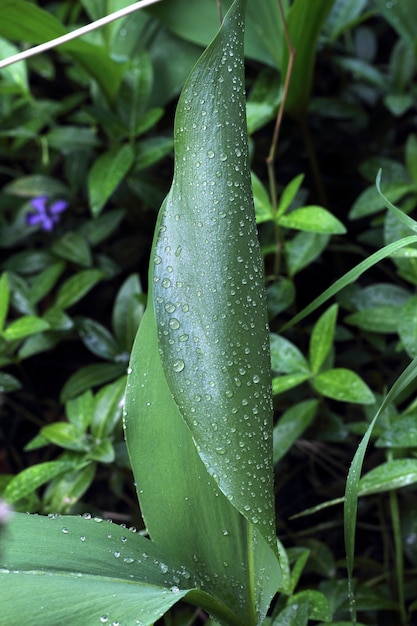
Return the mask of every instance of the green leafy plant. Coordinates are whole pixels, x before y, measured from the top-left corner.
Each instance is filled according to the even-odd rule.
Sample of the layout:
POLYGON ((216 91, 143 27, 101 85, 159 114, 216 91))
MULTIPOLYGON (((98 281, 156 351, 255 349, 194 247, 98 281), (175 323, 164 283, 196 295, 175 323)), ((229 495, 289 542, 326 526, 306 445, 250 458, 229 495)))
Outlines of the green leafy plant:
MULTIPOLYGON (((126 0, 117 3, 120 22, 112 22, 104 2, 55 3, 45 10, 28 1, 6 2, 0 32, 3 57, 18 52, 11 39, 37 43, 61 35, 56 60, 75 93, 45 98, 27 71, 55 88, 54 63, 25 49, 27 64, 11 65, 0 77, 2 129, 0 147, 10 158, 9 181, 0 197, 0 252, 7 255, 0 280, 0 391, 9 415, 7 429, 20 428, 19 410, 33 422, 24 464, 4 437, 18 468, 0 476, 1 494, 19 511, 37 511, 49 516, 13 514, 0 502, 0 600, 7 623, 150 625, 159 620, 169 626, 196 623, 275 626, 306 626, 311 620, 337 625, 356 624, 356 609, 367 624, 379 623, 379 612, 386 611, 385 622, 406 624, 415 609, 415 508, 410 497, 417 483, 415 427, 415 361, 403 368, 416 354, 416 225, 411 216, 416 196, 416 140, 408 133, 403 164, 393 148, 362 161, 358 171, 370 186, 365 191, 355 171, 356 201, 348 214, 340 192, 334 205, 326 203, 311 143, 326 144, 327 128, 361 132, 370 121, 372 107, 380 101, 386 126, 413 110, 414 33, 407 19, 415 12, 411 2, 392 4, 333 0, 316 5, 306 0, 249 2, 245 44, 248 60, 248 151, 243 74, 243 23, 246 1, 235 0, 220 31, 187 78, 177 109, 174 141, 166 134, 163 108, 179 90, 188 70, 216 31, 214 0, 174 1, 135 14, 126 0), (83 351, 82 363, 61 388, 50 381, 55 401, 28 411, 27 373, 54 350, 67 346, 83 351), (141 231, 164 195, 159 176, 173 144, 175 148, 174 179, 156 223, 145 299, 135 267, 143 241, 141 231), (295 157, 291 117, 302 126, 318 192, 317 200, 301 165, 283 157, 277 185, 274 161, 282 114, 286 112, 290 133, 283 127, 281 155, 295 157), (319 292, 322 270, 352 251, 365 259, 303 308, 311 288, 319 292), (380 33, 366 22, 383 14, 400 36, 385 64, 373 68, 380 33), (129 529, 102 518, 124 519, 121 510, 95 504, 102 498, 130 500, 128 451, 140 508, 130 501, 129 529), (311 98, 316 55, 327 78, 344 84, 338 98, 311 98), (358 516, 372 529, 371 546, 355 551, 358 516), (266 165, 269 189, 257 156, 278 112, 266 165), (315 525, 305 517, 343 502, 345 509, 315 525), (98 20, 81 32, 89 33, 85 42, 76 41, 79 19, 98 20), (384 279, 374 279, 370 270, 384 258, 384 279), (351 465, 344 494, 346 473, 358 436, 364 436, 351 465), (348 564, 347 577, 341 537, 343 526, 348 564), (307 316, 335 297, 313 320, 307 316), (15 17, 24 10, 28 20, 22 24, 15 17), (356 221, 346 238, 348 218, 356 221), (285 520, 296 511, 294 527, 285 520), (25 594, 17 610, 15 596, 25 594)), ((233 3, 217 1, 219 16, 233 3)))
MULTIPOLYGON (((48 620, 130 622, 149 624, 185 595, 230 624, 260 624, 282 579, 275 536, 272 491, 272 432, 268 340, 261 258, 257 242, 248 169, 243 86, 243 24, 244 2, 236 1, 217 38, 202 57, 183 89, 176 120, 176 169, 172 189, 161 211, 153 253, 151 275, 152 292, 133 353, 126 397, 126 436, 143 512, 153 541, 132 535, 123 542, 123 531, 76 518, 32 519, 16 515, 7 538, 3 566, 8 570, 25 570, 13 544, 21 533, 48 536, 38 525, 49 522, 58 541, 70 540, 60 552, 55 568, 41 559, 42 547, 29 570, 47 569, 55 592, 48 594, 48 620), (84 607, 62 607, 63 594, 68 594, 68 580, 83 587, 84 607), (159 508, 169 507, 173 531, 168 533, 159 508), (97 552, 97 565, 91 568, 83 548, 97 552), (149 488, 146 483, 153 476, 162 482, 164 497, 155 483, 149 488), (163 429, 162 447, 155 446, 158 429, 163 429), (206 246, 206 267, 201 265, 202 244, 206 246), (224 133, 211 133, 213 125, 222 125, 224 133), (230 357, 223 354, 226 338, 230 345, 230 357), (216 245, 216 266, 208 254, 216 245), (140 567, 145 558, 150 567, 140 567), (79 562, 74 570, 69 561, 79 562), (196 118, 201 126, 193 129, 196 118), (106 569, 112 578, 102 575, 106 569)), ((2 588, 10 598, 20 576, 2 572, 2 588)), ((24 619, 35 622, 44 610, 33 605, 35 595, 24 611, 24 619)), ((31 586, 34 594, 43 577, 34 573, 31 586)), ((13 604, 2 609, 13 620, 13 604)), ((47 553, 56 553, 51 544, 47 553)))

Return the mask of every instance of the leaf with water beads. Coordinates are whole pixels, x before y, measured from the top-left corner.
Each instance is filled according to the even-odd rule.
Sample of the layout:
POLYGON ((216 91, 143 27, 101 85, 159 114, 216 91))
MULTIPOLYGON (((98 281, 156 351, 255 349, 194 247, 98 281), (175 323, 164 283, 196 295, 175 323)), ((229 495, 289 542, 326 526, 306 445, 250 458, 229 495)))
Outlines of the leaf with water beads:
POLYGON ((149 626, 192 589, 195 583, 195 576, 148 540, 136 533, 88 514, 81 517, 52 515, 48 517, 15 514, 0 539, 0 598, 4 623, 15 624, 18 609, 19 624, 53 626, 60 624, 83 626, 87 624, 133 624, 149 626), (20 600, 16 609, 16 597, 20 600))
POLYGON ((272 418, 269 343, 262 260, 257 235, 249 169, 245 109, 243 50, 243 2, 236 2, 230 11, 219 34, 202 56, 186 82, 178 105, 175 126, 175 170, 173 183, 162 212, 154 250, 153 297, 163 369, 173 397, 192 434, 200 457, 223 493, 248 520, 257 526, 272 546, 275 542, 272 472, 272 418))

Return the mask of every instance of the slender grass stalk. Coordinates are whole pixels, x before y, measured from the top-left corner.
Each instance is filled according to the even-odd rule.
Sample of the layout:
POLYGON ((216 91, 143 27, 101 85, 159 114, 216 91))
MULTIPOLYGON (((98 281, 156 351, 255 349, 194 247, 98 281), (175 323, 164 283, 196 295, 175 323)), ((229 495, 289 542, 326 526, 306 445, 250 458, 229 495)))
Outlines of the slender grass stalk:
MULTIPOLYGON (((395 559, 395 574, 399 606, 400 606, 401 624, 404 626, 407 624, 407 616, 405 604, 404 579, 404 560, 402 544, 400 515, 398 502, 398 498, 396 490, 392 490, 389 494, 389 502, 392 527, 394 541, 395 559)), ((391 450, 387 454, 387 459, 388 461, 393 459, 393 454, 391 450)))
MULTIPOLYGON (((285 77, 282 98, 276 119, 269 153, 266 160, 269 183, 269 189, 271 201, 274 211, 277 209, 277 194, 275 172, 274 167, 275 163, 275 159, 279 136, 281 126, 291 79, 294 64, 295 52, 290 36, 281 0, 277 0, 285 38, 289 53, 288 65, 285 77)), ((274 270, 274 274, 277 278, 280 273, 280 263, 283 247, 283 240, 280 227, 276 223, 275 228, 275 236, 277 247, 275 258, 274 270)))
POLYGON ((123 8, 93 22, 66 34, 11 56, 5 59, 0 61, 0 69, 4 68, 15 63, 39 54, 73 40, 126 16, 140 9, 160 1, 161 0, 140 0, 127 7, 123 8))

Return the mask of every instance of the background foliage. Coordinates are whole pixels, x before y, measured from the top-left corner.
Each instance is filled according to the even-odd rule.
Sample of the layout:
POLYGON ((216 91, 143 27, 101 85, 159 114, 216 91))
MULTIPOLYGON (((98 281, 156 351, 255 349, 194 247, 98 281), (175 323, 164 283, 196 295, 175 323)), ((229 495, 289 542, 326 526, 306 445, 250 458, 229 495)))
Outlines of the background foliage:
MULTIPOLYGON (((61 48, 0 71, 0 265, 0 384, 1 490, 17 510, 47 513, 93 513, 142 528, 121 426, 125 376, 135 333, 144 311, 148 289, 147 267, 156 215, 172 179, 173 117, 177 96, 192 65, 217 30, 218 16, 214 0, 171 0, 139 12, 61 48), (32 200, 45 197, 45 215, 31 226, 27 216, 36 212, 32 200), (52 208, 61 200, 69 205, 60 213, 52 208), (45 229, 45 217, 54 218, 52 230, 45 229)), ((283 2, 296 57, 275 163, 276 197, 266 168, 288 60, 277 3, 248 1, 246 42, 246 86, 253 189, 267 284, 275 409, 274 448, 277 533, 286 548, 292 568, 292 586, 287 598, 279 600, 274 614, 300 602, 296 593, 320 591, 328 600, 334 624, 348 620, 342 508, 319 506, 343 495, 347 471, 358 444, 385 394, 417 352, 416 247, 412 241, 346 287, 320 310, 290 326, 291 319, 340 276, 378 250, 412 233, 389 211, 374 185, 377 172, 382 167, 382 191, 405 215, 411 215, 417 203, 416 72, 417 13, 412 0, 399 2, 334 0, 320 3, 320 11, 309 2, 283 2), (309 507, 316 511, 307 516, 292 518, 309 507)), ((414 498, 417 475, 417 419, 414 383, 385 407, 373 432, 360 487, 358 518, 355 576, 356 604, 362 624, 416 623, 417 514, 414 498)), ((1 0, 0 51, 3 58, 26 46, 49 39, 130 3, 121 1, 34 2, 1 0)), ((205 619, 186 608, 177 608, 165 623, 184 624, 205 619)))

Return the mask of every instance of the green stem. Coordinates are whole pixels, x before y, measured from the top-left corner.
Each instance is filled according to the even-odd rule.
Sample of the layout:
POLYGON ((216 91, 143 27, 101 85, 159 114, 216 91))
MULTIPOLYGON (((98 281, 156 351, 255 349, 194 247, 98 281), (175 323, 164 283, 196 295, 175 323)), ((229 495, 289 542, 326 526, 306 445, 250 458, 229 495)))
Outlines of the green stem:
MULTIPOLYGON (((393 532, 395 553, 395 566, 397 587, 398 599, 400 607, 401 623, 404 626, 407 624, 407 617, 405 604, 404 581, 404 561, 402 544, 400 516, 399 510, 397 493, 395 490, 391 490, 389 496, 390 512, 393 532)), ((392 460, 393 456, 392 452, 387 453, 387 460, 392 460)))

